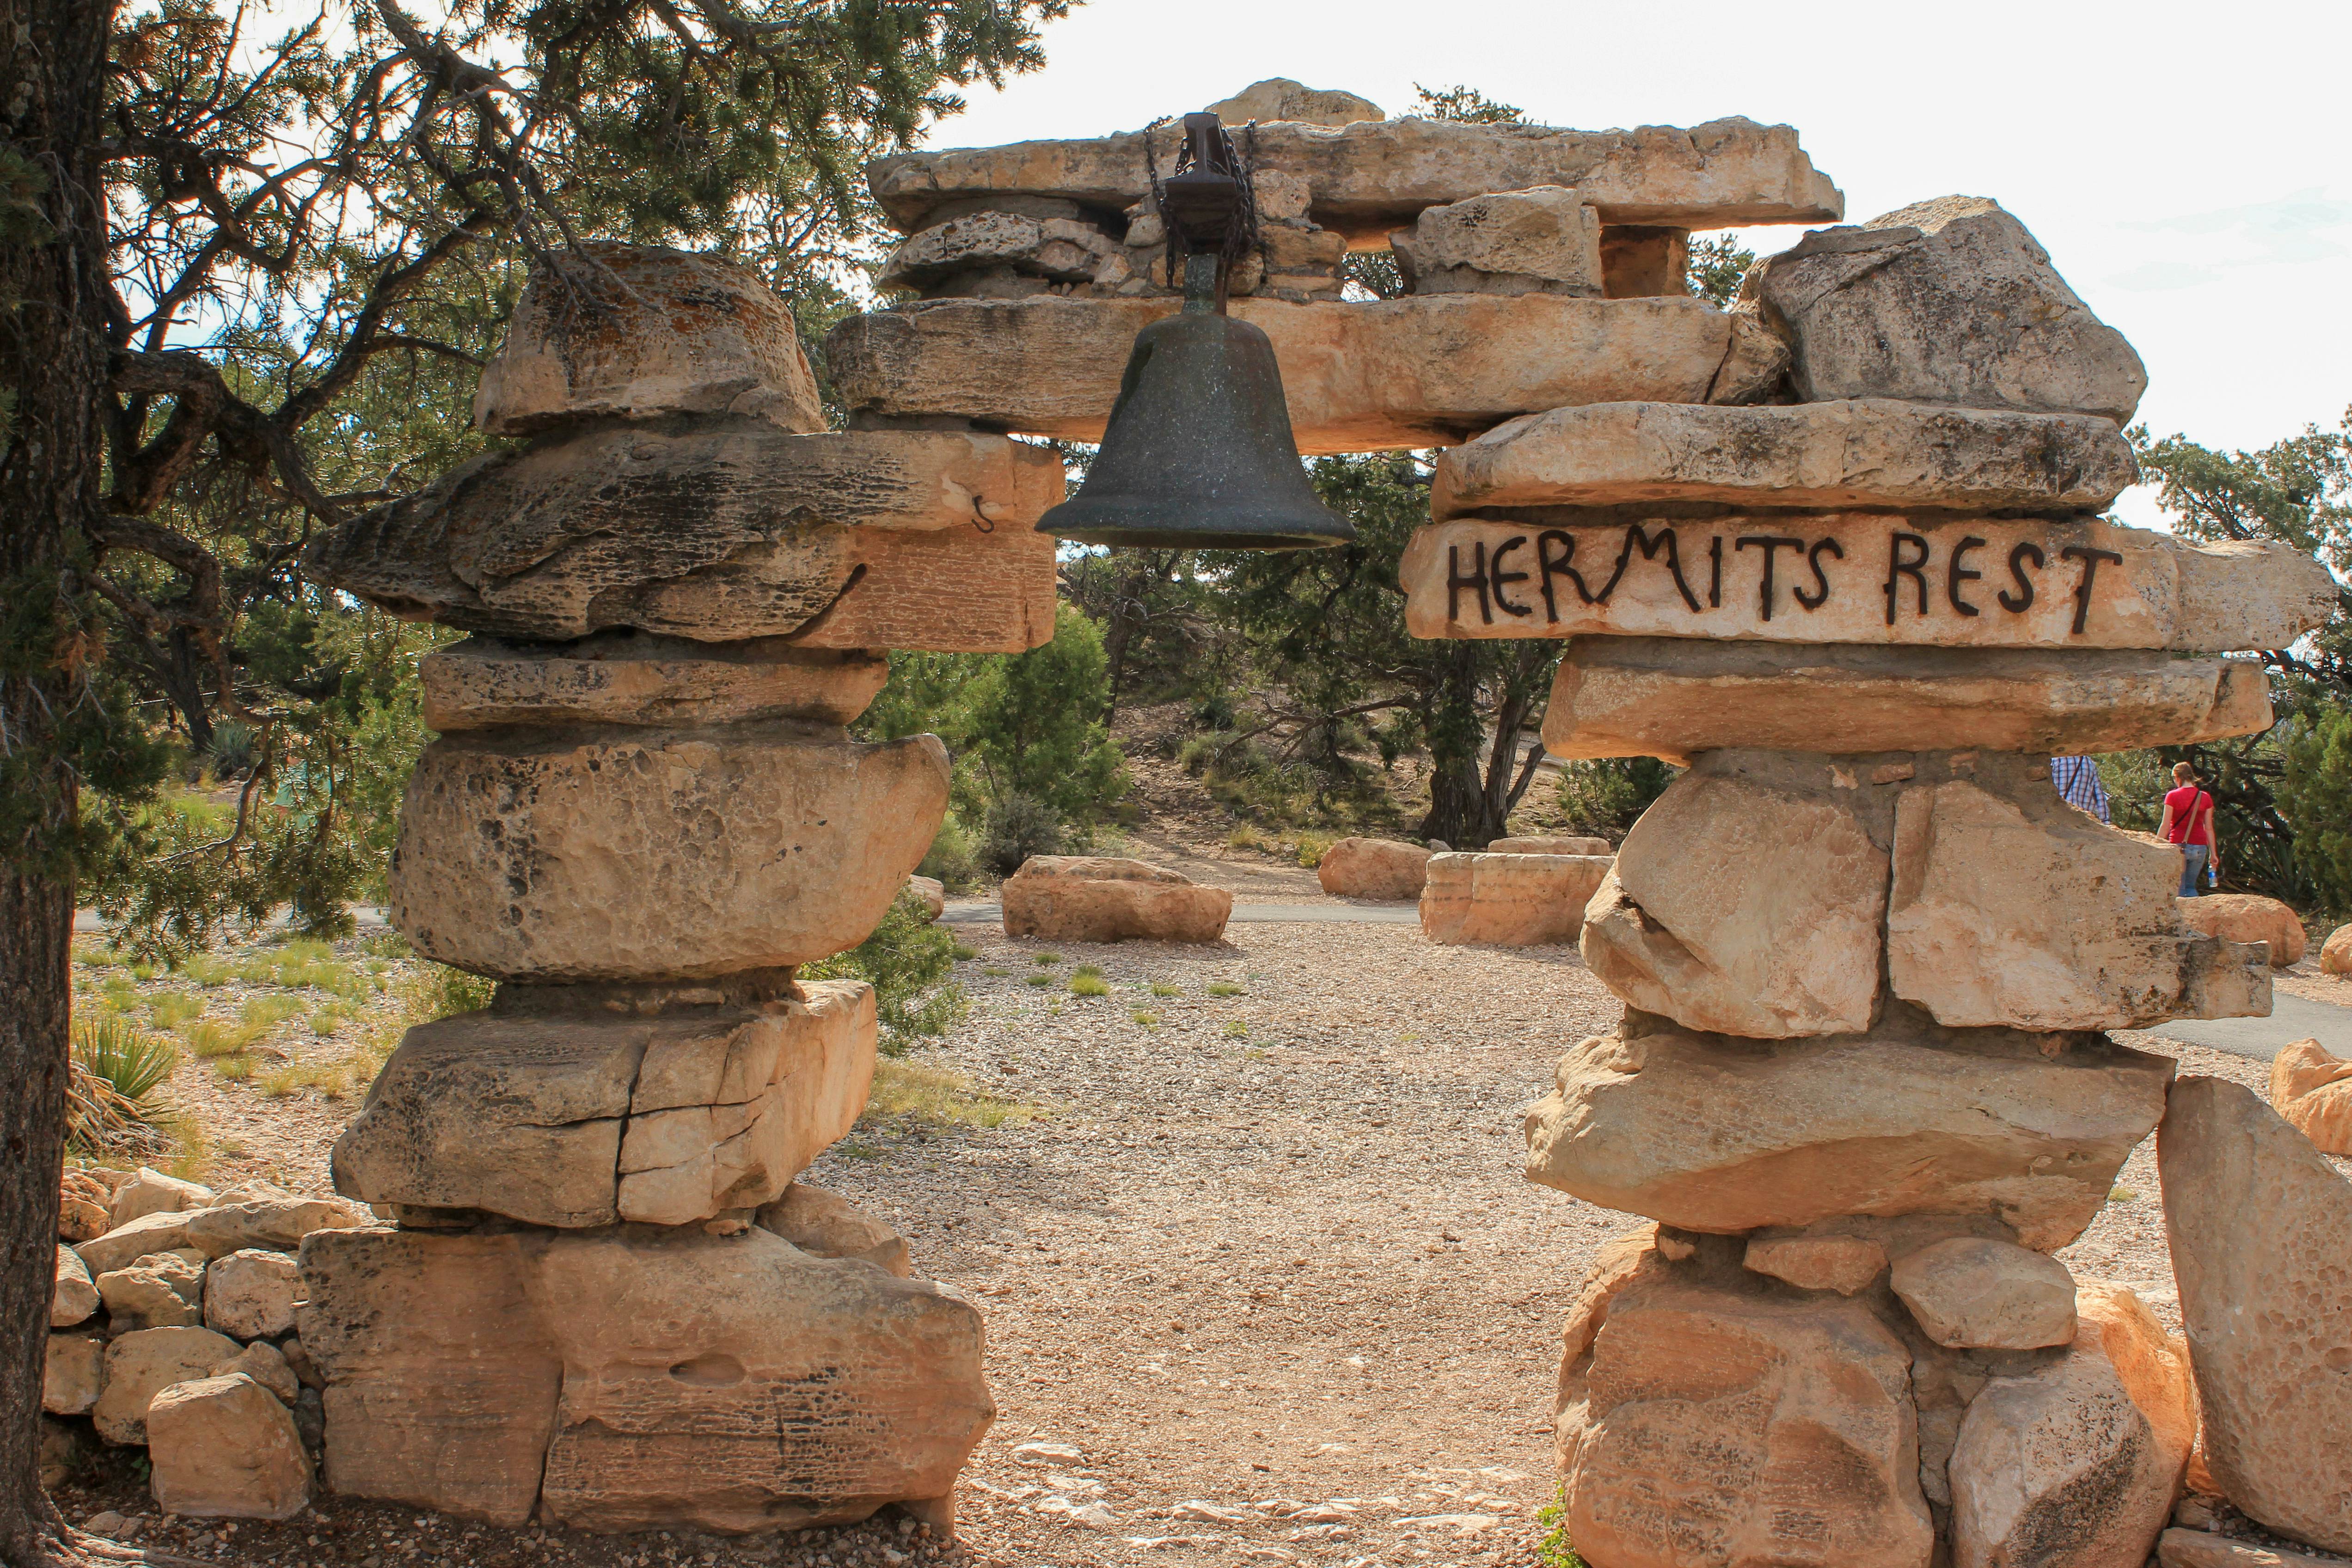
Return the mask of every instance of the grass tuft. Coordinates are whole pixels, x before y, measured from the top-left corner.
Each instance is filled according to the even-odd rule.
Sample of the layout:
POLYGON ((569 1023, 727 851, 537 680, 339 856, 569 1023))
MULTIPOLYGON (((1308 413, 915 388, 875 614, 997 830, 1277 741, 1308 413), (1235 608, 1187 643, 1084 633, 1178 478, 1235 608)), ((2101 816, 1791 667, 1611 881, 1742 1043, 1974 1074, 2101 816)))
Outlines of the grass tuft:
POLYGON ((1156 1027, 1160 1021, 1156 1014, 1141 1009, 1134 1009, 1130 1013, 1131 1021, 1145 1027, 1156 1027))
POLYGON ((1053 975, 1038 973, 1034 973, 1027 976, 1026 984, 1036 988, 1045 988, 1053 986, 1057 983, 1053 975))
POLYGON ((1081 973, 1073 976, 1069 984, 1069 991, 1076 995, 1092 997, 1105 996, 1110 994, 1110 986, 1098 974, 1088 974, 1081 973))
POLYGON ((977 1089, 968 1076, 953 1071, 885 1058, 878 1062, 864 1121, 896 1119, 927 1126, 958 1126, 987 1129, 1030 1121, 1043 1114, 1038 1107, 999 1098, 977 1089))
POLYGON ((1154 982, 1150 986, 1150 993, 1154 997, 1162 998, 1175 997, 1181 994, 1181 987, 1171 984, 1154 982))
POLYGON ((1243 995, 1246 994, 1242 986, 1229 983, 1218 982, 1206 986, 1207 994, 1213 997, 1226 998, 1243 995))
POLYGON ((1041 952, 1033 955, 1033 963, 1041 966, 1048 966, 1057 964, 1062 961, 1062 955, 1054 952, 1041 952))

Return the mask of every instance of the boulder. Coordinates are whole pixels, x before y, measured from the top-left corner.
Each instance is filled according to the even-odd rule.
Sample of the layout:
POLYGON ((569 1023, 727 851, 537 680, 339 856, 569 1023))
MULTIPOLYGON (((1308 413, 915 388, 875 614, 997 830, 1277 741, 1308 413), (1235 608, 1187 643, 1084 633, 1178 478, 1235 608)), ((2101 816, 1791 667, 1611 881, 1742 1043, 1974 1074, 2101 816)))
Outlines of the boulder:
POLYGON ((2261 948, 2192 932, 2179 922, 2175 894, 2180 870, 2178 851, 2132 838, 2063 804, 2036 758, 1986 763, 1978 775, 1905 788, 1897 804, 1886 920, 1887 971, 1894 994, 1923 1006, 1942 1025, 2051 1030, 2139 1028, 2168 1018, 2261 1016, 2270 1011, 2270 984, 2261 948))
POLYGON ((206 1326, 241 1341, 273 1338, 291 1331, 294 1326, 299 1269, 296 1258, 286 1252, 244 1247, 212 1261, 205 1271, 204 1285, 204 1320, 206 1326))
POLYGON ((2165 1221, 2202 1416, 2200 1455, 2231 1502, 2269 1529, 2327 1551, 2352 1555, 2352 1448, 2342 1438, 2352 1427, 2352 1289, 2347 1289, 2346 1259, 2352 1257, 2352 1184, 2251 1089, 2219 1079, 2189 1076, 2174 1086, 2157 1142, 2165 1221))
POLYGON ((2163 744, 2184 744, 2266 730, 2273 721, 2265 676, 2252 662, 2133 650, 2063 651, 1814 646, 1652 637, 1572 638, 1556 674, 1542 732, 1548 752, 1566 759, 1652 755, 1685 765, 1697 753, 1727 748, 1853 753, 1976 748, 2050 755, 2092 753, 2163 744))
POLYGON ((2336 1057, 2314 1039, 2305 1039, 2284 1047, 2273 1059, 2269 1083, 2269 1100, 2274 1110, 2325 1153, 2352 1157, 2352 1062, 2336 1057))
POLYGON ((152 1398, 148 1415, 151 1485, 158 1503, 165 1511, 184 1517, 284 1519, 300 1511, 310 1500, 310 1465, 287 1407, 251 1377, 233 1373, 181 1383, 162 1390, 152 1398))
POLYGON ((2162 1353, 2162 1336, 2149 1319, 2139 1333, 2116 1321, 2103 1334, 2091 1322, 2057 1358, 2019 1374, 1991 1377, 1967 1407, 1948 1466, 1953 1568, 2004 1568, 2027 1563, 2070 1568, 2141 1568, 2170 1513, 2188 1454, 2185 1422, 2162 1431, 2139 1406, 2115 1358, 2133 1352, 2162 1353))
POLYGON ((535 269, 509 322, 505 341, 480 377, 473 412, 477 426, 493 435, 514 436, 594 419, 646 420, 680 414, 746 416, 793 432, 822 431, 827 422, 789 302, 752 268, 719 258, 658 247, 591 241, 535 269))
POLYGON ((1358 95, 1339 89, 1313 89, 1291 79, 1276 78, 1255 82, 1233 97, 1207 107, 1224 125, 1238 126, 1255 121, 1277 121, 1338 127, 1362 121, 1381 121, 1387 117, 1379 106, 1358 95))
POLYGON ((1107 942, 1139 940, 1196 943, 1220 942, 1234 901, 1230 890, 1195 884, 1181 874, 1138 860, 1114 858, 1045 856, 1029 858, 1001 887, 1003 927, 1009 936, 1034 936, 1051 940, 1107 942))
POLYGON ((1877 993, 1888 859, 1843 801, 1777 778, 1751 776, 1727 762, 1726 773, 1691 772, 1675 780, 1633 825, 1587 912, 1580 947, 1595 976, 1632 1006, 1675 1019, 1688 1028, 1767 1039, 1867 1030, 1877 993))
POLYGON ((2074 1239, 2104 1206, 2122 1162, 2160 1116, 2172 1061, 2109 1044, 2076 1044, 2047 1058, 2027 1040, 2005 1046, 1964 1036, 1939 1045, 1877 1036, 1765 1042, 1688 1034, 1631 1013, 1626 1025, 1650 1032, 1589 1038, 1561 1059, 1555 1089, 1527 1115, 1527 1177, 1605 1207, 1648 1215, 1686 1230, 1738 1234, 1766 1226, 1800 1227, 1843 1215, 1937 1215, 1998 1221, 2023 1245, 2048 1253, 2074 1239))
POLYGON ((1887 1253, 1881 1242, 1864 1237, 1834 1235, 1759 1235, 1749 1237, 1743 1254, 1744 1267, 1805 1289, 1830 1290, 1850 1297, 1870 1287, 1888 1268, 1887 1253))
POLYGON ((80 1324, 96 1311, 101 1300, 93 1279, 79 1254, 68 1247, 58 1246, 55 1257, 55 1280, 50 1316, 51 1328, 64 1328, 80 1324))
POLYGON ((46 1344, 42 1409, 52 1415, 65 1416, 88 1414, 104 1391, 107 1340, 101 1331, 87 1331, 77 1332, 52 1332, 46 1344))
POLYGON ((1053 542, 1030 526, 1064 494, 1060 458, 1041 447, 962 432, 858 431, 798 436, 741 422, 681 430, 611 426, 473 459, 423 489, 354 518, 309 548, 303 568, 312 577, 408 619, 430 619, 489 636, 554 641, 627 627, 709 642, 803 634, 819 620, 897 627, 897 640, 814 645, 1021 652, 1052 635, 1053 542), (929 599, 925 612, 908 619, 909 595, 929 599))
POLYGON ((143 1215, 73 1248, 94 1280, 100 1275, 130 1267, 141 1257, 180 1249, 193 1245, 189 1234, 190 1212, 163 1211, 143 1215))
POLYGON ((1741 407, 1652 402, 1598 403, 1522 416, 1439 454, 1431 489, 1432 517, 1441 521, 1469 513, 1539 516, 1551 508, 1691 501, 1796 507, 2014 509, 2063 512, 2103 510, 2138 477, 2129 444, 2113 421, 2100 417, 1928 405, 1870 398, 1741 407))
POLYGON ((1483 195, 1421 211, 1412 226, 1390 237, 1402 279, 1413 293, 1556 294, 1598 298, 1604 293, 1600 218, 1573 188, 1554 185, 1483 195))
POLYGON ((2154 648, 2211 653, 2282 646, 2326 621, 2334 581, 2315 557, 2286 546, 2237 542, 2204 545, 2086 516, 1962 515, 1934 510, 1659 516, 1655 508, 1559 508, 1539 521, 1461 517, 1421 528, 1407 543, 1399 567, 1409 633, 1423 638, 1664 637, 1767 642, 2003 648, 2154 648))
POLYGON ((902 896, 921 909, 929 921, 937 922, 945 913, 946 889, 941 879, 918 875, 909 875, 902 896))
POLYGON ((2341 1568, 2341 1560, 2332 1557, 2324 1559, 2297 1552, 2282 1551, 2213 1533, 2205 1529, 2177 1528, 2165 1530, 2158 1539, 2156 1561, 2160 1568, 2341 1568))
POLYGON ((337 1140, 331 1161, 338 1191, 370 1204, 479 1210, 537 1225, 584 1228, 625 1219, 684 1225, 772 1201, 825 1148, 848 1131, 866 1105, 877 1047, 874 993, 862 981, 810 982, 802 995, 758 1008, 703 1008, 661 1017, 462 1015, 412 1027, 380 1075, 361 1113, 337 1140))
POLYGON ((148 1441, 145 1422, 150 1401, 163 1389, 176 1384, 206 1377, 240 1352, 235 1341, 205 1328, 179 1326, 138 1330, 115 1338, 106 1348, 102 1380, 103 1389, 90 1412, 100 1437, 117 1446, 139 1446, 148 1441))
POLYGON ((306 1198, 282 1194, 244 1197, 189 1215, 186 1226, 187 1242, 215 1259, 248 1247, 284 1252, 296 1248, 304 1237, 320 1229, 346 1228, 372 1222, 365 1210, 335 1199, 306 1198))
POLYGON ((887 658, 867 650, 805 650, 772 639, 715 645, 623 630, 556 646, 475 638, 429 653, 417 665, 426 724, 439 731, 525 725, 632 724, 673 727, 788 720, 844 726, 863 713, 887 679, 887 658))
POLYGON ((1862 225, 1815 231, 1762 264, 1742 287, 1794 349, 1793 373, 1800 403, 1866 396, 2050 413, 2084 413, 2127 423, 2147 384, 2142 363, 2122 334, 2100 321, 2072 290, 2025 227, 1991 200, 1949 195, 1900 209, 1862 225))
MULTIPOLYGON (((301 1342, 325 1379, 325 1481, 333 1492, 432 1509, 511 1527, 526 1522, 533 1512, 564 1369, 525 1294, 524 1274, 545 1240, 535 1233, 441 1234, 371 1228, 324 1232, 306 1241, 301 1255, 303 1299, 297 1311, 301 1342)), ((599 1315, 613 1309, 597 1298, 599 1315)))
POLYGON ((127 1267, 97 1275, 95 1283, 108 1311, 110 1333, 121 1333, 139 1330, 194 1325, 203 1321, 203 1290, 206 1266, 202 1253, 191 1248, 142 1257, 127 1267))
POLYGON ((1566 944, 1576 942, 1584 921, 1586 906, 1611 873, 1609 857, 1521 853, 1488 854, 1449 852, 1431 857, 1419 905, 1420 922, 1426 941, 1445 945, 1485 943, 1511 946, 1566 944))
POLYGON ((742 725, 706 731, 459 732, 430 744, 409 782, 390 873, 390 919, 426 957, 504 979, 646 981, 700 978, 812 962, 857 944, 879 921, 935 834, 946 808, 950 768, 943 746, 928 735, 876 745, 809 740, 781 727, 742 725))
POLYGON ((1327 847, 1317 866, 1318 881, 1325 893, 1334 896, 1389 900, 1416 900, 1421 896, 1432 851, 1415 844, 1362 837, 1348 837, 1327 847))
POLYGON ((237 1355, 222 1363, 216 1375, 244 1374, 270 1391, 280 1402, 291 1407, 299 1402, 303 1387, 282 1351, 268 1341, 257 1341, 246 1346, 237 1355))
POLYGON ((68 1171, 61 1176, 58 1239, 77 1244, 102 1234, 110 1226, 111 1191, 85 1171, 68 1171))
POLYGON ((210 1188, 142 1166, 113 1191, 110 1206, 110 1227, 117 1227, 151 1214, 184 1212, 210 1205, 215 1196, 210 1188))
POLYGON ((687 1527, 739 1533, 856 1521, 889 1502, 942 1500, 994 1413, 981 1375, 982 1324, 962 1299, 851 1259, 814 1258, 761 1227, 719 1237, 697 1228, 624 1226, 583 1232, 456 1235, 373 1230, 320 1235, 305 1246, 302 1335, 325 1373, 327 1475, 333 1490, 515 1524, 533 1515, 591 1531, 687 1527))
POLYGON ((914 1275, 911 1257, 905 1240, 891 1226, 854 1203, 819 1188, 796 1181, 775 1201, 761 1208, 754 1223, 814 1258, 850 1258, 871 1263, 891 1274, 904 1279, 914 1275))
POLYGON ((1927 1568, 1934 1532, 1920 1486, 1907 1351, 1861 1303, 1817 1299, 1791 1301, 1676 1277, 1663 1269, 1638 1272, 1616 1290, 1588 1351, 1563 1372, 1559 1430, 1565 1530, 1585 1559, 1620 1568, 1759 1568, 1800 1562, 1854 1568, 1927 1568))
POLYGON ((2302 921, 2289 906, 2274 899, 2254 894, 2213 894, 2177 900, 2180 920, 2191 929, 2235 943, 2267 942, 2269 964, 2275 969, 2288 968, 2300 962, 2306 952, 2307 938, 2302 921))
POLYGON ((2076 1284, 2077 1349, 2096 1348, 2114 1370, 2128 1397, 2148 1423, 2152 1440, 2166 1467, 2176 1475, 2184 1474, 2199 1432, 2196 1399, 2187 1342, 2180 1335, 2168 1333, 2150 1310, 2129 1287, 2111 1281, 2086 1279, 2076 1284))
POLYGON ((1615 851, 1607 839, 1594 837, 1569 836, 1520 836, 1497 838, 1490 841, 1480 853, 1488 854, 1526 854, 1564 856, 1612 856, 1615 851))
MULTIPOLYGON (((1301 180, 1312 221, 1370 246, 1424 208, 1493 192, 1550 184, 1578 187, 1610 223, 1668 224, 1690 229, 1830 220, 1843 216, 1843 196, 1809 163, 1793 129, 1730 117, 1687 129, 1657 127, 1597 132, 1409 118, 1393 121, 1361 120, 1340 126, 1276 120, 1255 128, 1252 161, 1257 170, 1301 180)), ((1110 210, 1125 210, 1151 195, 1150 163, 1171 167, 1179 132, 1163 128, 1087 140, 1034 142, 987 148, 918 152, 884 157, 867 164, 868 187, 891 223, 906 233, 926 226, 943 205, 971 198, 1055 197, 1110 210)), ((1285 82, 1276 104, 1302 107, 1285 82)))
MULTIPOLYGON (((1734 352, 1734 318, 1694 299, 1601 300, 1539 294, 1513 297, 1456 294, 1353 303, 1235 299, 1231 314, 1265 330, 1274 345, 1297 446, 1306 454, 1449 445, 1521 413, 1601 401, 1745 402, 1769 391, 1769 366, 1748 366, 1728 378, 1722 374, 1734 352)), ((989 427, 1078 441, 1100 441, 1137 331, 1181 307, 1173 298, 1104 300, 1043 298, 1013 300, 945 300, 846 319, 827 338, 828 372, 856 418, 953 417, 983 421, 989 427)))
POLYGON ((2050 1257, 2009 1243, 1984 1237, 1960 1237, 1937 1242, 1905 1255, 1894 1264, 1889 1284, 1927 1337, 1937 1344, 1960 1349, 2032 1350, 2072 1343, 2076 1334, 2075 1283, 2064 1266, 2050 1257))
POLYGON ((2323 944, 2320 966, 2323 973, 2330 974, 2352 973, 2352 923, 2336 928, 2323 944))

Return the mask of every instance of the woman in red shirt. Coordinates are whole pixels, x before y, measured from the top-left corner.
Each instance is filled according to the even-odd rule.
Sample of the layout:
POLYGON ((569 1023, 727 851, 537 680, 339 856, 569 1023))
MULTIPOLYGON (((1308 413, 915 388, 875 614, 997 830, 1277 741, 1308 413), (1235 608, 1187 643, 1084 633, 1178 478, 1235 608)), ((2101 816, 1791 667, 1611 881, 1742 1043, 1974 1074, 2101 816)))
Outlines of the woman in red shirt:
POLYGON ((2213 797, 2198 786, 2190 765, 2183 762, 2173 766, 2176 787, 2164 796, 2159 835, 2168 841, 2181 847, 2185 858, 2179 896, 2199 897, 2207 865, 2218 863, 2218 846, 2213 830, 2213 797))

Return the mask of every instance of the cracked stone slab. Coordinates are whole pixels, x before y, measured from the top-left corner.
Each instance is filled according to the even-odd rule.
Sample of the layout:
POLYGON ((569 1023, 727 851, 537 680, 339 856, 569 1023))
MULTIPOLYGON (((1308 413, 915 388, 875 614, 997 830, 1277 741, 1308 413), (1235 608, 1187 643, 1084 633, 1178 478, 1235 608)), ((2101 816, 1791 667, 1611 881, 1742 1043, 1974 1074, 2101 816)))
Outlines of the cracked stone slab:
POLYGON ((877 1035, 872 988, 845 981, 810 983, 803 996, 757 1009, 719 1008, 668 1016, 463 1015, 412 1027, 371 1089, 362 1112, 336 1141, 331 1163, 338 1192, 365 1203, 482 1211, 536 1225, 578 1229, 628 1220, 681 1226, 777 1199, 816 1156, 854 1125, 870 1089, 877 1035))

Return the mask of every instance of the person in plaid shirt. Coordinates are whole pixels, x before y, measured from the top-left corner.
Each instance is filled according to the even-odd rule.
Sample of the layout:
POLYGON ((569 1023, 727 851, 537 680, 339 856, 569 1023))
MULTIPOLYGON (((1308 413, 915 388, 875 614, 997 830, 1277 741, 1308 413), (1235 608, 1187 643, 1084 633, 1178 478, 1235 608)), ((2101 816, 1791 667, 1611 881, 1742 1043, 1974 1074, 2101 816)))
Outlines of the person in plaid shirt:
POLYGON ((2070 804, 2105 823, 2111 823, 2109 797, 2104 788, 2094 758, 2083 755, 2053 756, 2051 763, 2052 777, 2063 797, 2070 804))

